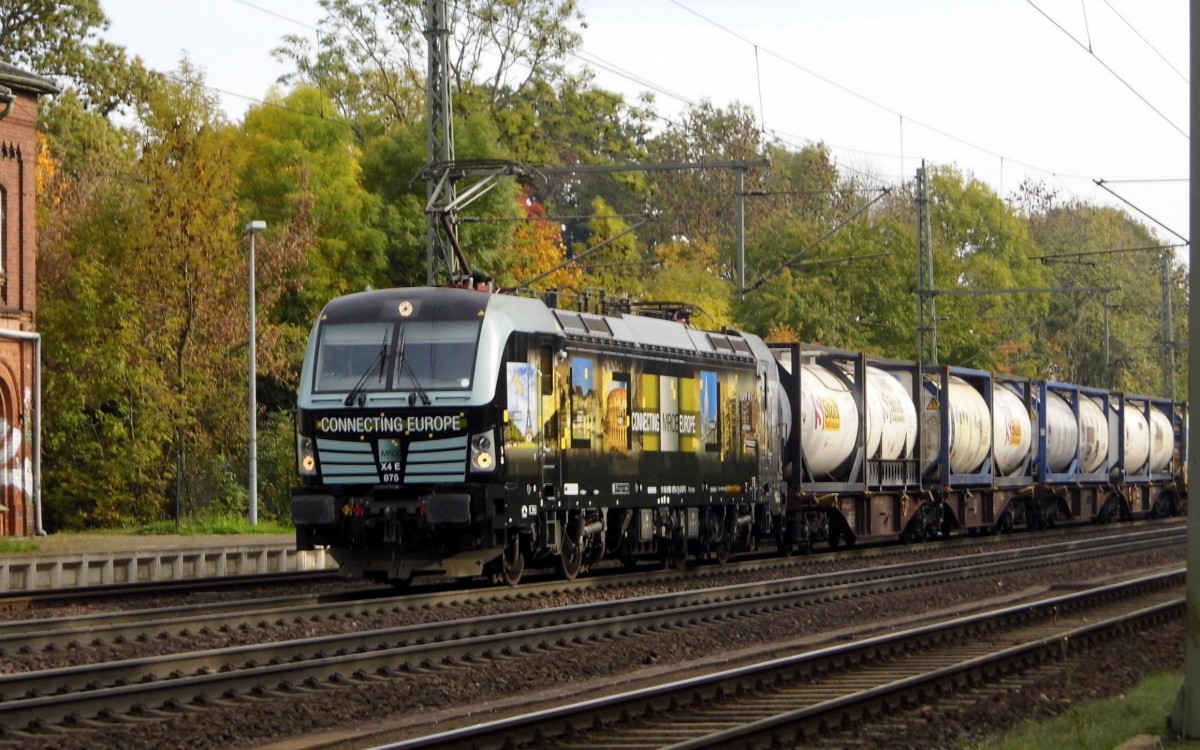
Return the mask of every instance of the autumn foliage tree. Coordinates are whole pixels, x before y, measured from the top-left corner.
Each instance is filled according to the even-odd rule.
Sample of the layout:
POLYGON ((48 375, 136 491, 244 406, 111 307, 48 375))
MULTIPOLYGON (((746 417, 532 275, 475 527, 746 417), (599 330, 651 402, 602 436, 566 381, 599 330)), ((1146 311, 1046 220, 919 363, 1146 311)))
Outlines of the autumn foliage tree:
POLYGON ((514 227, 509 245, 494 276, 500 286, 527 285, 536 290, 577 288, 581 277, 580 269, 574 264, 565 265, 567 258, 567 249, 563 240, 561 225, 547 215, 546 207, 531 198, 526 190, 517 197, 517 209, 522 215, 514 227), (537 280, 532 286, 526 282, 537 280))

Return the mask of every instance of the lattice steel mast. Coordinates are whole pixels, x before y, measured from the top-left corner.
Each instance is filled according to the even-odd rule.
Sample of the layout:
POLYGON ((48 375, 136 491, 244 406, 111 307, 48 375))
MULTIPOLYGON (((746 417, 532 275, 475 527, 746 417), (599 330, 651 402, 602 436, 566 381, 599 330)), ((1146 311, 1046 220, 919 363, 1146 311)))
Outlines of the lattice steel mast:
MULTIPOLYGON (((427 105, 427 165, 448 164, 454 161, 453 131, 449 69, 449 48, 450 32, 447 10, 447 0, 426 0, 427 79, 426 83, 427 105)), ((437 284, 438 269, 444 269, 452 279, 459 271, 456 258, 447 239, 443 239, 441 228, 450 233, 457 232, 453 221, 442 222, 441 213, 427 209, 427 285, 437 284)), ((454 201, 454 185, 450 179, 438 179, 431 171, 427 180, 427 207, 451 205, 454 201)))

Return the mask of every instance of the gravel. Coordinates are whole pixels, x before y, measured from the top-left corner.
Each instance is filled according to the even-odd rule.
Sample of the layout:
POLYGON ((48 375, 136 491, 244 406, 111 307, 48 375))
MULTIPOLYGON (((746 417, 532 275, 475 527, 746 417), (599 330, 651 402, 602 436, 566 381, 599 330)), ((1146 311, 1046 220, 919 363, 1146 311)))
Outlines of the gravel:
MULTIPOLYGON (((1182 545, 1156 551, 967 581, 955 585, 861 598, 580 645, 516 661, 479 661, 447 668, 419 669, 391 679, 229 701, 195 712, 178 713, 167 720, 119 721, 113 725, 20 737, 13 746, 35 750, 70 750, 101 747, 146 748, 245 748, 347 728, 362 729, 391 723, 394 736, 427 733, 403 728, 406 721, 458 709, 480 710, 488 704, 510 702, 529 704, 591 688, 589 695, 631 687, 638 679, 677 669, 694 661, 699 672, 716 659, 731 663, 750 654, 760 658, 798 651, 798 642, 852 627, 895 625, 900 618, 956 607, 971 607, 995 598, 1057 585, 1096 579, 1098 570, 1124 574, 1183 562, 1182 545)), ((1071 701, 1119 693, 1148 671, 1177 668, 1182 661, 1182 630, 1170 625, 1139 639, 1138 650, 1115 644, 1092 657, 1073 660, 1070 683, 1050 678, 1003 701, 982 701, 978 709, 945 711, 932 706, 890 747, 960 747, 965 739, 996 731, 1017 721, 1061 712, 1071 701)), ((6 658, 0 667, 18 670, 160 653, 209 641, 214 645, 264 640, 263 634, 254 629, 172 643, 173 639, 120 646, 85 646, 67 651, 6 658)), ((353 630, 381 626, 375 619, 303 625, 316 632, 353 630)), ((464 613, 447 611, 404 611, 379 618, 443 618, 464 613)), ((520 599, 475 607, 474 613, 530 607, 530 601, 520 599)), ((551 606, 580 598, 566 595, 532 606, 551 606)), ((366 745, 384 741, 374 736, 366 745)))

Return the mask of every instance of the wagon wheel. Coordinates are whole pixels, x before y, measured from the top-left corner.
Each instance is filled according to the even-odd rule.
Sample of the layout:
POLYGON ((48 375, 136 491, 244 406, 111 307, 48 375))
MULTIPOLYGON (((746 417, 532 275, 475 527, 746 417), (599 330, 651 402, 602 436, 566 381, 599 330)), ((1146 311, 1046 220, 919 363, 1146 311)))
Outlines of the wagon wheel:
POLYGON ((775 532, 775 538, 778 554, 782 557, 792 557, 798 546, 802 554, 807 554, 810 547, 806 533, 801 528, 801 539, 795 539, 796 534, 789 524, 797 524, 801 522, 794 520, 789 521, 786 516, 781 516, 775 532))
POLYGON ((525 563, 521 549, 520 536, 515 534, 510 540, 502 555, 499 567, 499 577, 502 582, 510 586, 515 586, 519 583, 524 571, 525 563))
POLYGON ((583 547, 582 540, 574 538, 571 534, 565 534, 562 542, 560 554, 555 563, 556 568, 565 581, 574 581, 582 569, 583 557, 583 547))

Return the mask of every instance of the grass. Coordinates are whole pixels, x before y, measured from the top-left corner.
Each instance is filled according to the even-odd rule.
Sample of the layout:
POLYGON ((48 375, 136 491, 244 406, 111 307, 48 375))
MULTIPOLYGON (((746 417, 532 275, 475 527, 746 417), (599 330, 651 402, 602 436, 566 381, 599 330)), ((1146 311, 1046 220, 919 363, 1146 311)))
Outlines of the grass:
POLYGON ((293 527, 276 522, 260 520, 258 524, 252 526, 244 516, 236 515, 212 515, 206 516, 184 518, 177 527, 175 521, 171 520, 149 523, 135 529, 131 532, 142 535, 193 535, 288 534, 294 531, 293 527))
POLYGON ((0 554, 9 554, 18 553, 35 552, 39 549, 36 541, 32 539, 16 538, 0 538, 0 554))
POLYGON ((1053 748, 1057 750, 1093 750, 1114 748, 1134 737, 1145 735, 1162 738, 1162 746, 1167 750, 1200 750, 1200 741, 1186 741, 1166 738, 1166 717, 1173 707, 1183 679, 1181 672, 1152 675, 1126 694, 1112 698, 1076 705, 1063 715, 1042 722, 1024 721, 1002 738, 982 741, 968 746, 973 750, 1027 750, 1033 748, 1053 748))

